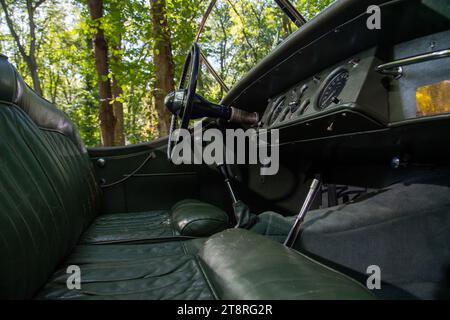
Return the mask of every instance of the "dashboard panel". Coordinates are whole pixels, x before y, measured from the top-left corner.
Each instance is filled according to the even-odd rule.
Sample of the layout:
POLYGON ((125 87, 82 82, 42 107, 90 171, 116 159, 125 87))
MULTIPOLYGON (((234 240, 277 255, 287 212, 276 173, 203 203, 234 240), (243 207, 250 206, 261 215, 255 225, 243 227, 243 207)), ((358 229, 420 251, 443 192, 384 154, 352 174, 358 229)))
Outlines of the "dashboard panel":
MULTIPOLYGON (((419 122, 450 118, 450 107, 447 102, 445 92, 450 85, 448 58, 403 66, 403 75, 383 74, 376 68, 401 60, 450 48, 449 26, 450 18, 449 8, 445 1, 379 0, 384 27, 379 30, 369 30, 366 25, 367 19, 365 8, 366 1, 339 1, 288 38, 235 85, 220 103, 248 111, 257 112, 262 116, 258 127, 260 131, 279 129, 280 145, 313 140, 326 140, 343 135, 353 136, 374 131, 382 131, 419 122), (439 99, 434 97, 434 91, 440 92, 439 99), (401 14, 404 18, 400 24, 398 19, 401 14), (352 2, 352 9, 344 6, 352 2)), ((395 143, 400 143, 398 138, 395 143)))
MULTIPOLYGON (((388 100, 387 91, 383 85, 382 76, 374 70, 381 62, 375 55, 376 48, 374 48, 332 66, 297 84, 281 94, 270 99, 265 113, 262 119, 263 127, 268 129, 283 128, 304 124, 310 127, 317 121, 324 122, 326 126, 317 132, 321 136, 339 133, 339 126, 336 126, 336 114, 347 115, 352 111, 352 116, 360 116, 363 122, 368 119, 375 124, 379 124, 380 127, 388 122, 388 100), (329 122, 325 121, 328 117, 329 122)), ((357 125, 350 125, 350 129, 360 127, 357 125)))
POLYGON ((361 52, 377 47, 381 50, 379 57, 387 62, 391 61, 394 57, 393 46, 425 36, 449 30, 450 14, 447 0, 351 0, 337 1, 327 9, 294 33, 279 45, 267 56, 256 65, 236 84, 235 84, 219 104, 231 106, 244 110, 263 114, 267 106, 268 99, 275 97, 287 89, 328 67, 343 61, 361 52), (367 28, 367 6, 380 5, 383 24, 381 29, 371 30, 367 28), (402 21, 398 20, 401 15, 402 21))
MULTIPOLYGON (((450 68, 447 62, 450 61, 448 54, 436 57, 436 53, 450 51, 450 31, 444 31, 399 44, 391 47, 373 48, 352 56, 313 75, 270 99, 261 121, 260 129, 280 129, 280 143, 327 138, 344 134, 359 133, 389 128, 417 121, 427 121, 437 118, 450 117, 450 103, 448 89, 450 85, 450 68), (380 72, 379 68, 399 61, 409 63, 393 73, 380 72), (416 61, 417 57, 427 57, 422 60, 416 61)), ((294 77, 290 74, 285 76, 294 77)))

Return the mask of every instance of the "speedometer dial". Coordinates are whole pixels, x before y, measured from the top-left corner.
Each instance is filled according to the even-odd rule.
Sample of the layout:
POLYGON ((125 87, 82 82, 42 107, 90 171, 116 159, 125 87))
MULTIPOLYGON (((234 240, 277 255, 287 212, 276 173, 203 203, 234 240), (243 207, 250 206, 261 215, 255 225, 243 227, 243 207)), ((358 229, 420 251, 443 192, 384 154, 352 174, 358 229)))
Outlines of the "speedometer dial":
POLYGON ((277 119, 282 111, 284 107, 284 103, 286 99, 286 97, 284 96, 282 97, 277 99, 274 103, 274 105, 270 116, 268 122, 269 124, 273 124, 277 119))
POLYGON ((341 68, 331 73, 328 77, 324 82, 319 92, 319 96, 317 100, 316 107, 319 110, 323 110, 329 107, 333 103, 339 103, 338 97, 346 86, 349 76, 349 70, 341 68))

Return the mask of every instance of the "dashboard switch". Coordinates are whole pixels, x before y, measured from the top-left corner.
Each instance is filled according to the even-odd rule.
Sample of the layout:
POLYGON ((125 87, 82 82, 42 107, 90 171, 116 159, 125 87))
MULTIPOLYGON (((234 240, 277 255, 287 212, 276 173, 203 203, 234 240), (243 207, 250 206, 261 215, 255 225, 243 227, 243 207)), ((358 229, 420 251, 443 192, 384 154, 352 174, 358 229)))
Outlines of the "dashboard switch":
POLYGON ((334 130, 333 125, 334 127, 334 122, 332 122, 327 128, 326 130, 329 132, 332 132, 334 130))

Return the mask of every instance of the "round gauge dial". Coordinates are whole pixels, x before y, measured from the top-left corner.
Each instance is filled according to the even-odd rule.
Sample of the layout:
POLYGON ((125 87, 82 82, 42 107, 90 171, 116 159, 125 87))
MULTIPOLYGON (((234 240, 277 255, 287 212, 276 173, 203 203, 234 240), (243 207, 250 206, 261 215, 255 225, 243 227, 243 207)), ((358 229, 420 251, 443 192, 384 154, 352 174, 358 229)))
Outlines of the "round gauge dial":
POLYGON ((349 71, 345 69, 341 68, 331 73, 329 77, 325 80, 320 91, 316 106, 318 110, 323 110, 330 106, 333 103, 339 103, 338 97, 343 90, 347 83, 349 76, 349 71))
POLYGON ((269 119, 268 123, 270 124, 274 123, 280 114, 284 106, 284 101, 285 103, 286 97, 284 96, 275 101, 272 111, 272 113, 269 119))

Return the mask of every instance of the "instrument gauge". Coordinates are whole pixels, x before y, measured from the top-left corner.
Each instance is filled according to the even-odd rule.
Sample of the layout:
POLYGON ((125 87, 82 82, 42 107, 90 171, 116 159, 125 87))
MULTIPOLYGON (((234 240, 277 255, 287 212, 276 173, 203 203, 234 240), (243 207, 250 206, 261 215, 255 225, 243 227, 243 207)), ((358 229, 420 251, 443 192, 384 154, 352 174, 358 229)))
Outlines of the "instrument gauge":
POLYGON ((284 96, 276 100, 272 109, 272 113, 268 121, 269 124, 273 124, 277 119, 282 111, 284 107, 284 103, 286 99, 286 97, 284 96))
POLYGON ((344 68, 339 68, 331 73, 324 81, 319 90, 318 98, 317 98, 315 107, 319 110, 323 110, 327 108, 332 104, 337 104, 340 102, 338 97, 341 93, 345 87, 349 78, 349 71, 344 68))

